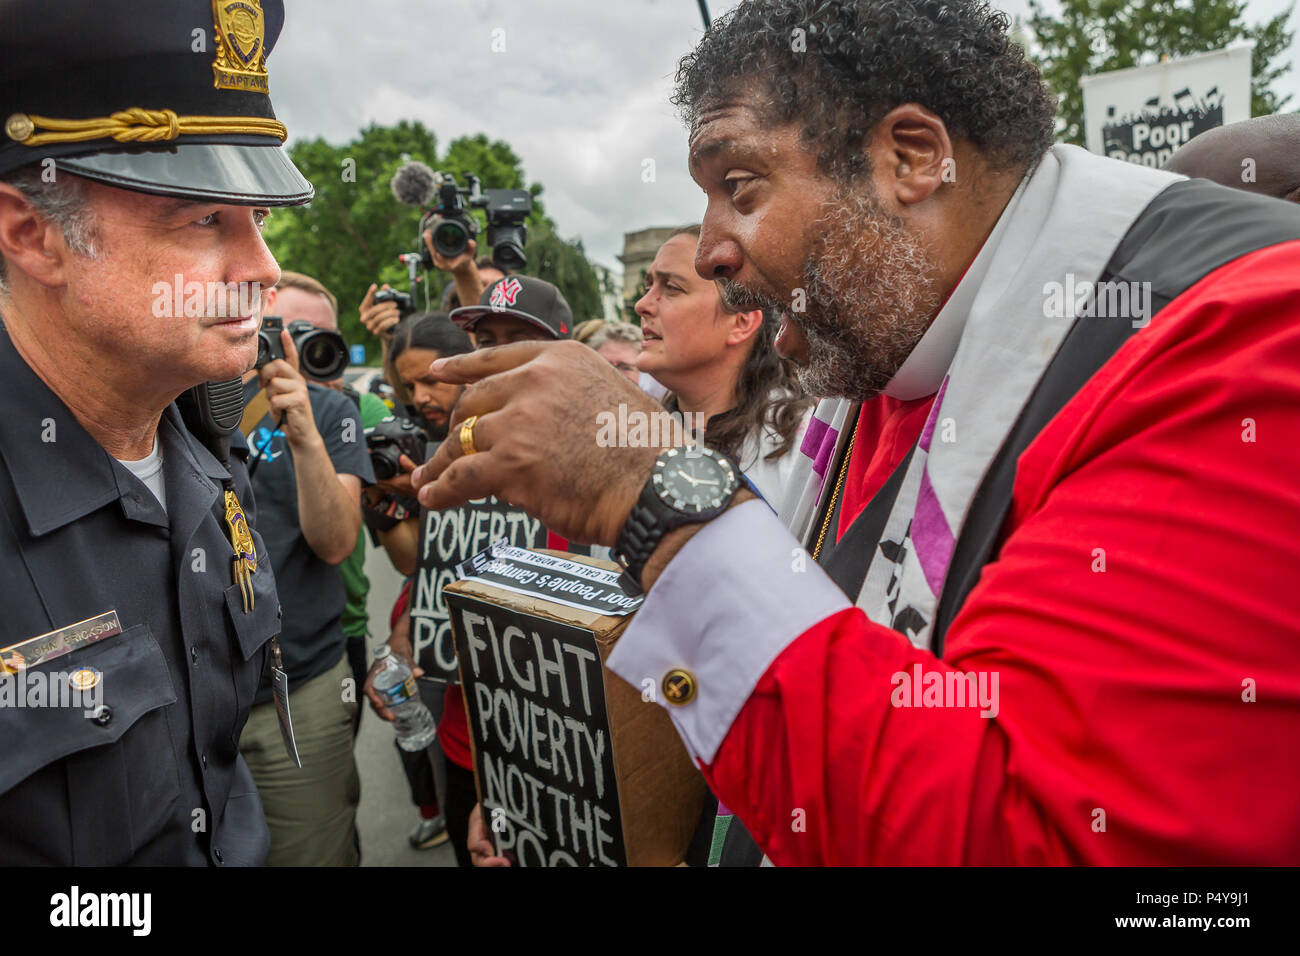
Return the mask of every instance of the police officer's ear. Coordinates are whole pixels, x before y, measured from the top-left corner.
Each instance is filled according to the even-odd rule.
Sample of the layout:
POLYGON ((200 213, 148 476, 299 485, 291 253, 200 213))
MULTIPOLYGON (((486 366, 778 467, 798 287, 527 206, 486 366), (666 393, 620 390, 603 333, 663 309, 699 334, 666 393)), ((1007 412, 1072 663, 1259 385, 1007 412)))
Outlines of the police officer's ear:
POLYGON ((0 253, 6 260, 10 288, 15 287, 15 271, 21 271, 43 285, 54 287, 65 285, 65 270, 71 257, 60 228, 46 220, 17 188, 7 183, 0 182, 0 253))

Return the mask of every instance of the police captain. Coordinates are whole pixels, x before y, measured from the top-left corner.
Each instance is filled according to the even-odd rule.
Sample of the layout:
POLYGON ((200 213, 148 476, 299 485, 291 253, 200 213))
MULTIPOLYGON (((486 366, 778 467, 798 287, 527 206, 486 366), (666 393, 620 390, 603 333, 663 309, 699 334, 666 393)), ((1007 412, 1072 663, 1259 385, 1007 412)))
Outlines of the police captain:
POLYGON ((307 203, 313 192, 281 147, 287 132, 271 111, 266 60, 285 19, 281 0, 5 0, 0 3, 0 457, 0 672, 0 864, 116 865, 127 864, 258 865, 267 857, 268 835, 257 791, 236 746, 280 623, 274 581, 254 519, 246 470, 237 453, 226 466, 212 444, 188 428, 174 400, 198 383, 234 379, 254 364, 263 290, 275 285, 280 272, 260 233, 271 207, 307 203))

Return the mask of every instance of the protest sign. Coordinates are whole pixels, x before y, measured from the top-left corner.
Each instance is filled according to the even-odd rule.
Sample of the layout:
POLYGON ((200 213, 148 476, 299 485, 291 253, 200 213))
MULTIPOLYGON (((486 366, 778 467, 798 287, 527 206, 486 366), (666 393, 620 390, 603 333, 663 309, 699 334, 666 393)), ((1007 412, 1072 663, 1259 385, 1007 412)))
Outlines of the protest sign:
POLYGON ((1082 82, 1087 149, 1116 159, 1157 168, 1163 165, 1177 148, 1205 130, 1250 118, 1251 88, 1251 57, 1253 41, 1216 51, 1085 77, 1082 82))
POLYGON ((568 558, 515 547, 502 541, 496 542, 457 567, 457 576, 461 579, 472 579, 523 595, 538 597, 548 601, 577 609, 612 615, 632 614, 644 601, 644 594, 629 595, 622 590, 617 572, 568 558))
POLYGON ((466 563, 469 576, 447 585, 444 591, 457 652, 483 818, 499 853, 521 866, 574 866, 673 865, 683 860, 708 790, 654 694, 635 688, 605 668, 604 661, 641 599, 617 591, 614 567, 594 559, 498 546, 466 563))
POLYGON ((427 678, 453 683, 459 680, 454 646, 451 637, 448 611, 443 595, 444 586, 456 579, 456 567, 498 539, 514 545, 539 548, 545 545, 546 530, 541 523, 520 510, 490 497, 443 511, 421 510, 418 566, 412 590, 410 637, 415 658, 427 678))

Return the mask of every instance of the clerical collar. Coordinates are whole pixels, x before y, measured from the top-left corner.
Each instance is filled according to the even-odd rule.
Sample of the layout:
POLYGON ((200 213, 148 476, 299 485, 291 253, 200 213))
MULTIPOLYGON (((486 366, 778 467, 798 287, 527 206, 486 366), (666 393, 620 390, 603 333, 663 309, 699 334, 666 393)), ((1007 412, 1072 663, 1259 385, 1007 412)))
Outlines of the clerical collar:
POLYGON ((925 333, 882 392, 888 396, 904 401, 911 401, 936 393, 955 356, 973 302, 982 284, 995 251, 1017 207, 1031 177, 1027 175, 1022 180, 975 258, 925 333))

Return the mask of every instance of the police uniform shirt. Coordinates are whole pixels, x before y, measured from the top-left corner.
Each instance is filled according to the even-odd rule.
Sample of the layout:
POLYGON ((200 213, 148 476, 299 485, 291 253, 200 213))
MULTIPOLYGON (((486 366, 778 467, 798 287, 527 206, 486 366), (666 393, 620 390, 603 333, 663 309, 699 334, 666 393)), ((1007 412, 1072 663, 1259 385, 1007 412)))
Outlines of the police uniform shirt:
MULTIPOLYGON (((262 538, 252 531, 258 554, 254 608, 247 614, 231 572, 233 553, 225 528, 220 482, 231 474, 187 431, 174 404, 165 411, 158 428, 168 508, 94 440, 57 396, 27 367, 0 324, 0 397, 7 415, 0 436, 0 575, 5 591, 0 648, 111 611, 117 612, 122 632, 6 678, 19 688, 18 678, 44 671, 51 687, 75 673, 98 672, 102 709, 92 714, 84 707, 21 706, 10 698, 0 708, 0 864, 112 865, 129 864, 261 864, 270 841, 255 785, 236 747, 280 620, 274 580, 262 538)), ((242 462, 231 464, 239 501, 251 509, 252 495, 242 462)))
MULTIPOLYGON (((299 520, 297 482, 292 451, 282 430, 276 428, 268 412, 254 428, 250 441, 257 461, 252 480, 258 503, 258 525, 273 561, 280 600, 285 610, 280 639, 284 668, 292 691, 335 666, 344 654, 346 640, 341 623, 347 595, 340 569, 317 556, 303 535, 299 520)), ((307 386, 314 420, 336 473, 357 475, 365 486, 375 481, 358 406, 343 394, 308 381, 307 386)), ((257 378, 245 384, 246 402, 260 390, 257 378)), ((269 680, 264 680, 257 701, 269 701, 272 695, 269 680)))

